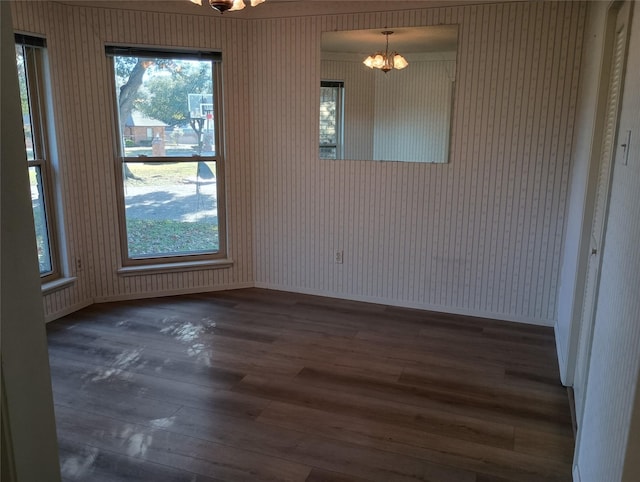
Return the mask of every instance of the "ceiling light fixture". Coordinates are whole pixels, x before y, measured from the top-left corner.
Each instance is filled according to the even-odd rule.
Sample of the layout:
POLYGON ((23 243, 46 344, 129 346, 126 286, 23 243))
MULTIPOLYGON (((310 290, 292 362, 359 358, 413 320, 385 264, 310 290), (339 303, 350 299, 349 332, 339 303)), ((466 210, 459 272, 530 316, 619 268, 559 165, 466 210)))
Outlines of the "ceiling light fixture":
POLYGON ((389 53, 389 35, 393 34, 393 31, 386 30, 381 32, 386 38, 386 47, 385 52, 377 52, 376 54, 368 56, 363 62, 367 67, 372 69, 375 68, 381 69, 385 73, 386 73, 393 69, 398 69, 398 70, 406 68, 408 64, 407 60, 401 55, 396 52, 389 53))
MULTIPOLYGON (((209 0, 209 5, 214 9, 222 13, 229 11, 236 11, 241 10, 245 8, 245 0, 209 0)), ((265 0, 246 0, 252 7, 254 7, 264 2, 265 0)))

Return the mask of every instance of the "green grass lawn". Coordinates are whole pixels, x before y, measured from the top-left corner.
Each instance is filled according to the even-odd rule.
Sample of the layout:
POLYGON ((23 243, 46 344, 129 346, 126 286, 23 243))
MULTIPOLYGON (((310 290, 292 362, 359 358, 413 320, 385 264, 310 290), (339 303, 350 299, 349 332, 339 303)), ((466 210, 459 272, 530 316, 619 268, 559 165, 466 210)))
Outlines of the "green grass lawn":
MULTIPOLYGON (((217 224, 209 222, 183 222, 176 220, 152 220, 130 219, 127 222, 127 231, 129 256, 133 258, 157 255, 178 254, 197 252, 215 252, 219 250, 219 237, 217 224)), ((141 163, 128 163, 130 170, 137 179, 126 179, 127 184, 141 186, 163 186, 179 184, 186 180, 195 178, 197 171, 197 162, 141 163)), ((43 242, 41 233, 39 233, 39 258, 41 271, 45 269, 42 248, 43 242)), ((32 187, 37 185, 36 169, 32 167, 28 170, 32 187)), ((210 169, 215 173, 215 162, 207 162, 210 169)))
POLYGON ((190 252, 214 252, 219 250, 219 243, 218 226, 211 223, 195 222, 184 222, 169 220, 143 220, 132 219, 127 220, 128 248, 130 257, 146 257, 152 255, 182 254, 190 252))
MULTIPOLYGON (((219 250, 219 239, 217 223, 207 222, 185 222, 177 220, 127 219, 127 232, 129 256, 133 258, 160 255, 166 255, 205 252, 215 252, 219 250)), ((127 178, 126 183, 131 186, 157 186, 161 191, 163 185, 168 187, 178 185, 196 177, 198 166, 197 160, 188 162, 132 163, 127 164, 134 178, 127 178)), ((206 164, 215 172, 215 162, 210 162, 206 164)))
MULTIPOLYGON (((125 181, 131 185, 165 185, 178 184, 183 182, 187 179, 192 179, 196 178, 198 162, 187 162, 146 163, 126 163, 129 169, 136 178, 127 178, 125 181)), ((207 166, 215 173, 215 162, 206 162, 207 166)))

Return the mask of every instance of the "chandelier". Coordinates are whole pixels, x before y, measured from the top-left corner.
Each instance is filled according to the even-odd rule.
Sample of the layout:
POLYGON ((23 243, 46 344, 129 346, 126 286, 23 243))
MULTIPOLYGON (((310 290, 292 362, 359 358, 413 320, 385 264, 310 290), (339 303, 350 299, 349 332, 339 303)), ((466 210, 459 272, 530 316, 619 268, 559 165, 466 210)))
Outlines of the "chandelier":
MULTIPOLYGON (((236 11, 241 10, 245 8, 245 0, 209 0, 209 5, 214 9, 222 13, 229 11, 236 11)), ((267 0, 246 0, 253 8, 267 0)), ((202 0, 189 0, 193 3, 200 5, 202 5, 202 0)))
POLYGON ((393 69, 398 69, 398 70, 406 68, 408 64, 407 60, 401 55, 396 52, 389 53, 389 35, 393 34, 393 31, 386 30, 381 32, 386 38, 386 47, 385 52, 377 52, 376 54, 368 56, 362 63, 371 69, 376 68, 380 69, 385 73, 386 73, 393 69))

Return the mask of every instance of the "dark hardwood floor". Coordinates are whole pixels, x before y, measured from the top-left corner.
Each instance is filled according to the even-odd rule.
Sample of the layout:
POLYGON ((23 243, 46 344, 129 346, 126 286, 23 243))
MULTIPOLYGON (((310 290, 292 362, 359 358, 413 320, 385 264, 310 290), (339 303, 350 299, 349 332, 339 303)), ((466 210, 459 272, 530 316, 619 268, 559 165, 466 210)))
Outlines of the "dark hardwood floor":
POLYGON ((401 481, 410 480, 482 482, 570 480, 573 438, 567 391, 560 385, 552 329, 533 326, 255 289, 95 305, 47 325, 62 472, 66 481, 251 481, 274 480, 307 481, 401 481))

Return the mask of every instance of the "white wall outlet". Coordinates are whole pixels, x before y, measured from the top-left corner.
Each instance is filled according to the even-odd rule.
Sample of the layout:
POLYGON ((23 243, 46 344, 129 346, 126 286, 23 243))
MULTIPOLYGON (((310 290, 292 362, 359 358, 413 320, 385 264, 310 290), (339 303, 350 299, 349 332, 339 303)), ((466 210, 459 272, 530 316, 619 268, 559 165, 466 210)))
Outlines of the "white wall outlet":
POLYGON ((343 251, 341 250, 336 250, 334 254, 334 263, 339 264, 343 264, 343 251))

